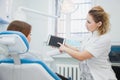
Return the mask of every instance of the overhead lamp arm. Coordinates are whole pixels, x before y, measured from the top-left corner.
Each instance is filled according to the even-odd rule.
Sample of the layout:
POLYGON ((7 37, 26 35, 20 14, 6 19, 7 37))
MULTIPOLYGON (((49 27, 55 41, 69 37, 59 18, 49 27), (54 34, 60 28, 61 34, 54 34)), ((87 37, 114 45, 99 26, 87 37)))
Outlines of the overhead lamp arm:
POLYGON ((54 18, 58 18, 58 16, 48 15, 50 14, 43 13, 37 10, 35 10, 28 8, 23 7, 19 7, 19 10, 21 10, 30 12, 41 15, 47 17, 54 18))

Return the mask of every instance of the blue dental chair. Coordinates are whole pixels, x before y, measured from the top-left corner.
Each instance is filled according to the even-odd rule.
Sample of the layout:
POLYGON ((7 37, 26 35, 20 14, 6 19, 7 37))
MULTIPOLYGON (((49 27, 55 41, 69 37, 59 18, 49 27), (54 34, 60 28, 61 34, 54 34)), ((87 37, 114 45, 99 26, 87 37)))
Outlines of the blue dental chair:
POLYGON ((36 59, 27 59, 23 58, 21 59, 19 55, 26 53, 29 49, 29 44, 26 38, 21 32, 13 31, 2 31, 4 32, 0 32, 0 54, 4 55, 5 56, 7 57, 5 58, 0 60, 0 80, 61 80, 51 69, 47 67, 48 66, 41 61, 36 59))

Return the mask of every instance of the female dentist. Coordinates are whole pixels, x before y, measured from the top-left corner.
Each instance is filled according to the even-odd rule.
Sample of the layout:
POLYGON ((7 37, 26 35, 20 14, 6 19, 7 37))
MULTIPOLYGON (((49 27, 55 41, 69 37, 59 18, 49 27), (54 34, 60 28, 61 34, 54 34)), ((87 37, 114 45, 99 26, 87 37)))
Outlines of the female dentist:
POLYGON ((81 74, 80 76, 82 80, 117 80, 114 72, 111 67, 111 64, 110 64, 108 55, 110 51, 111 45, 111 41, 109 33, 108 35, 109 27, 109 17, 107 13, 105 12, 103 8, 99 6, 96 6, 89 10, 87 17, 86 26, 88 30, 89 31, 93 34, 92 35, 82 42, 82 45, 80 50, 77 49, 69 45, 65 44, 58 43, 60 46, 59 50, 60 52, 64 52, 68 54, 74 58, 80 61, 79 65, 80 65, 81 74))

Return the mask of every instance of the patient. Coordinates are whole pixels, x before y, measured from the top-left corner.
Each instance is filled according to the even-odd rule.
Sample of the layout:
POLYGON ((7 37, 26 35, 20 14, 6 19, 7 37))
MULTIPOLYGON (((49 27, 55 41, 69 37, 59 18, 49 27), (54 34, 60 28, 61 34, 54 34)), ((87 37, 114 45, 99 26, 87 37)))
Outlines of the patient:
MULTIPOLYGON (((29 43, 30 43, 31 39, 31 34, 32 26, 29 24, 25 22, 17 20, 12 21, 9 25, 8 24, 7 30, 11 31, 9 30, 14 31, 18 31, 23 33, 26 37, 29 43)), ((30 52, 30 51, 26 54, 24 54, 20 55, 20 58, 36 58, 34 59, 38 58, 36 59, 42 59, 41 55, 37 53, 33 52, 30 52)))
MULTIPOLYGON (((16 31, 22 32, 26 37, 29 43, 30 43, 31 39, 31 34, 32 26, 29 24, 25 22, 17 20, 13 21, 8 25, 8 26, 7 30, 16 31)), ((36 55, 38 54, 36 53, 37 54, 29 52, 27 54, 23 54, 19 56, 22 58, 30 58, 41 59, 40 55, 36 55)), ((63 76, 59 74, 56 74, 63 80, 69 80, 63 76)))
POLYGON ((32 29, 31 25, 25 22, 16 20, 12 22, 8 25, 8 26, 7 30, 18 31, 23 33, 27 38, 30 43, 31 37, 30 39, 31 29, 32 29))

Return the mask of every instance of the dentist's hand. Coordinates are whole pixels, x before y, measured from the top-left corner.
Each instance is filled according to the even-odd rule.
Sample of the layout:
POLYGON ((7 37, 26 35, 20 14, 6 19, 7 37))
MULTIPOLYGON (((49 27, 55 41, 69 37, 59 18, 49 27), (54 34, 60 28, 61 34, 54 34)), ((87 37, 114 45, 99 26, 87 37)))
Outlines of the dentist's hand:
POLYGON ((60 42, 57 43, 60 45, 59 50, 61 53, 64 52, 64 51, 66 47, 65 45, 60 43, 60 42))

